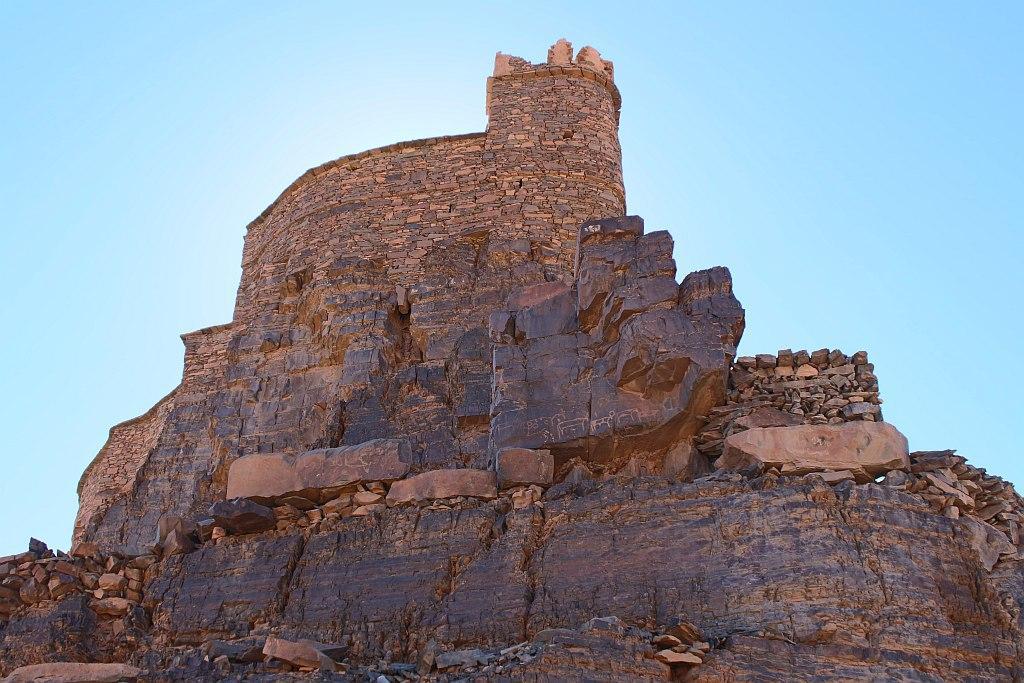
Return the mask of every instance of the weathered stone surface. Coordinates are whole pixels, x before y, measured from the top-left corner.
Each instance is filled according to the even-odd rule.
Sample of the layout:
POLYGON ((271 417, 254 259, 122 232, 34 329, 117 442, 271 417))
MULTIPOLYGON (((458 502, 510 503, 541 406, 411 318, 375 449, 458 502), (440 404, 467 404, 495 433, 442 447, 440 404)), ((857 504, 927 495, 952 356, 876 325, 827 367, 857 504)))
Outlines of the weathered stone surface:
POLYGON ((709 473, 711 469, 706 457, 697 450, 687 441, 682 441, 671 447, 665 457, 662 471, 665 476, 682 481, 692 481, 709 473))
POLYGON ((462 496, 488 499, 496 497, 497 493, 495 473, 491 471, 470 469, 446 469, 427 472, 394 483, 389 491, 386 499, 388 505, 396 505, 462 496))
POLYGON ((97 633, 97 617, 87 606, 87 599, 83 596, 72 596, 60 602, 49 601, 30 607, 8 622, 0 632, 0 674, 6 674, 20 666, 57 660, 88 661, 99 655, 100 640, 97 633))
POLYGON ((755 465, 775 467, 785 474, 801 474, 825 470, 850 470, 861 484, 871 480, 874 476, 895 469, 906 469, 910 466, 907 440, 898 430, 886 423, 858 422, 839 425, 807 425, 750 429, 727 437, 723 455, 714 463, 717 468, 742 469, 755 465))
POLYGON ((191 554, 169 557, 162 563, 161 572, 147 588, 145 605, 152 610, 154 625, 172 634, 176 643, 197 645, 211 638, 231 639, 249 635, 252 621, 266 618, 279 608, 281 584, 286 582, 302 550, 304 539, 300 533, 285 536, 227 537, 217 545, 206 544, 191 554))
POLYGON ((504 489, 516 486, 526 486, 534 484, 545 486, 552 484, 554 472, 554 460, 550 452, 546 450, 536 450, 521 448, 504 448, 497 453, 496 460, 497 479, 499 488, 504 489))
POLYGON ((620 466, 637 452, 663 458, 668 447, 695 434, 707 410, 725 400, 727 370, 743 327, 743 312, 733 296, 727 269, 690 274, 681 285, 676 282, 671 238, 665 231, 644 235, 642 219, 637 216, 587 222, 580 230, 576 275, 572 289, 557 282, 527 289, 510 295, 505 313, 491 319, 491 338, 496 340, 490 447, 494 453, 506 447, 546 449, 554 453, 557 467, 574 456, 603 465, 620 466))
POLYGON ((994 619, 976 618, 1007 589, 990 578, 963 522, 934 514, 915 496, 876 484, 832 488, 816 476, 768 485, 769 480, 672 484, 656 478, 625 485, 610 481, 592 494, 551 500, 543 510, 501 513, 497 502, 463 510, 388 510, 371 526, 352 518, 336 529, 314 532, 304 545, 280 546, 286 539, 212 547, 174 560, 174 574, 189 578, 184 584, 160 579, 156 622, 181 643, 200 633, 224 634, 228 604, 242 633, 247 619, 259 619, 285 600, 278 625, 310 638, 336 639, 336 623, 361 624, 353 632, 352 655, 376 660, 386 652, 407 662, 428 639, 484 647, 522 641, 545 629, 575 627, 597 614, 617 615, 624 623, 669 627, 670 623, 693 622, 695 635, 712 641, 766 629, 799 645, 794 654, 812 661, 833 656, 814 649, 820 641, 853 652, 868 648, 898 676, 914 678, 940 661, 946 677, 1008 677, 1016 664, 1015 643, 1020 634, 994 619), (221 588, 225 574, 251 596, 257 585, 263 596, 238 604, 232 591, 221 588), (269 574, 267 558, 277 563, 269 574))
POLYGON ((256 533, 276 528, 276 518, 271 508, 241 497, 216 503, 210 508, 208 513, 214 520, 215 525, 237 534, 256 533))
POLYGON ((163 513, 195 518, 217 499, 247 495, 238 490, 226 493, 227 471, 235 459, 262 453, 300 454, 307 451, 352 446, 377 438, 408 440, 413 471, 457 467, 489 467, 493 453, 487 452, 492 376, 488 319, 517 287, 572 279, 578 225, 595 216, 620 216, 625 209, 618 130, 619 96, 609 66, 590 49, 569 70, 508 57, 500 74, 487 80, 487 131, 400 143, 339 158, 303 175, 247 228, 235 312, 229 323, 185 334, 185 367, 181 384, 147 414, 118 425, 81 480, 76 539, 127 550, 143 549, 163 513))
POLYGON ((18 668, 2 681, 6 683, 115 683, 135 680, 142 672, 139 668, 125 664, 113 663, 84 663, 63 662, 57 663, 36 664, 18 668))
POLYGON ((280 453, 247 455, 234 461, 228 471, 227 498, 246 497, 265 503, 291 495, 305 497, 315 502, 321 502, 331 496, 331 491, 362 481, 391 481, 402 478, 409 471, 410 449, 407 441, 395 439, 376 439, 354 446, 311 450, 295 456, 280 453))
POLYGON ((274 637, 269 637, 266 641, 262 652, 267 657, 279 659, 298 666, 321 667, 324 656, 333 661, 342 658, 346 650, 346 646, 326 644, 309 640, 292 641, 274 637))

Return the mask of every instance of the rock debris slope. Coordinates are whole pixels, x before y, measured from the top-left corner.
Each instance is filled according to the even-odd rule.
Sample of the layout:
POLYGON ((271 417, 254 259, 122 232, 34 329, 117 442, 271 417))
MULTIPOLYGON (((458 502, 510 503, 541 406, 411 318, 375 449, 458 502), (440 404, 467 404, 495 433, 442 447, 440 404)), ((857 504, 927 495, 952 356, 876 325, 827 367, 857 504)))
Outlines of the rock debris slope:
POLYGON ((617 131, 620 103, 612 62, 559 40, 541 65, 499 53, 487 85, 487 132, 396 144, 338 159, 305 173, 248 227, 234 319, 187 335, 183 382, 144 415, 119 425, 83 475, 73 548, 66 554, 33 539, 26 552, 0 559, 0 674, 12 681, 226 680, 521 681, 1017 680, 1023 677, 1021 501, 1012 485, 973 466, 953 451, 912 452, 904 435, 883 419, 878 380, 866 353, 825 349, 736 357, 745 322, 728 270, 718 267, 677 278, 671 237, 626 214, 617 131))

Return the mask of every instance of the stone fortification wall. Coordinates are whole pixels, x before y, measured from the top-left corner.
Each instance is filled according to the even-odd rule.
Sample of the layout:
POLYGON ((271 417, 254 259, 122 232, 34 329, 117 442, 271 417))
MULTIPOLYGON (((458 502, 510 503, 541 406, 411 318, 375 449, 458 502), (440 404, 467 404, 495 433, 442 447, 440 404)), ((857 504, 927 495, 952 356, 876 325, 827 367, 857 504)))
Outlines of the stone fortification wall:
POLYGON ((587 219, 624 214, 625 202, 617 129, 620 96, 608 73, 591 62, 535 65, 500 53, 487 87, 488 131, 407 142, 344 157, 312 169, 297 180, 249 226, 243 253, 243 272, 236 303, 235 321, 248 320, 279 300, 281 284, 289 275, 311 267, 316 278, 339 256, 382 260, 395 284, 409 286, 422 279, 431 251, 469 231, 488 230, 501 239, 528 239, 547 261, 571 269, 577 226, 587 219))
POLYGON ((617 130, 620 99, 608 64, 590 47, 573 56, 569 43, 559 42, 542 65, 499 54, 487 86, 488 131, 406 142, 339 158, 305 173, 249 226, 243 249, 243 267, 233 322, 184 335, 186 354, 183 381, 156 418, 145 418, 146 435, 118 428, 82 478, 80 523, 74 537, 130 549, 144 547, 160 514, 186 514, 223 495, 227 469, 235 458, 251 453, 287 452, 355 444, 381 435, 410 438, 414 468, 423 469, 475 463, 485 455, 491 369, 486 317, 518 286, 572 278, 578 225, 591 218, 624 214, 625 204, 617 130))
POLYGON ((812 352, 785 349, 776 355, 762 354, 737 358, 730 372, 730 387, 726 404, 711 410, 707 424, 696 439, 696 448, 712 460, 722 454, 722 442, 730 434, 754 427, 786 426, 800 424, 838 424, 856 420, 882 421, 878 382, 866 352, 861 351, 849 356, 838 350, 822 349, 812 352))
POLYGON ((79 506, 74 528, 74 537, 78 539, 83 537, 91 520, 104 514, 110 501, 129 492, 148 454, 155 446, 160 433, 163 429, 177 388, 142 415, 119 424, 111 428, 106 442, 82 475, 78 486, 79 506))

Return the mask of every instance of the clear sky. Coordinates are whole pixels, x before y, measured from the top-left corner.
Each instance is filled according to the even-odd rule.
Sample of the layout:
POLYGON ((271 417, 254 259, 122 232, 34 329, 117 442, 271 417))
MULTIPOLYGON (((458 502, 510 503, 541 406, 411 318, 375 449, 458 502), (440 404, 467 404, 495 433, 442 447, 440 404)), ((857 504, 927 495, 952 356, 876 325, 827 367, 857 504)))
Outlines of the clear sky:
POLYGON ((305 169, 341 155, 401 140, 483 130, 485 81, 498 50, 541 62, 557 37, 595 46, 614 63, 623 99, 621 130, 629 210, 645 217, 649 230, 667 228, 674 234, 680 274, 717 264, 729 265, 748 319, 741 354, 825 347, 868 351, 879 375, 886 418, 908 435, 912 449, 953 448, 995 473, 1022 484, 1020 388, 1024 178, 1024 5, 1018 2, 704 3, 326 3, 34 3, 0 3, 0 201, 0 260, 7 288, 0 304, 4 325, 0 358, 0 555, 25 549, 30 534, 66 549, 77 505, 76 482, 114 424, 142 413, 178 383, 182 366, 181 333, 230 320, 245 226, 305 169))

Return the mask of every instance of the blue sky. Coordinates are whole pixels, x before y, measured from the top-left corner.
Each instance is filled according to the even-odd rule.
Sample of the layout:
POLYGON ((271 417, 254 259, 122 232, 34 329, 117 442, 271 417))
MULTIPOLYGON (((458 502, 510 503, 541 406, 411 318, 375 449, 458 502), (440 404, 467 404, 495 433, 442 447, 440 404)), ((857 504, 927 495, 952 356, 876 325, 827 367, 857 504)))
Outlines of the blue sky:
POLYGON ((66 549, 77 505, 75 484, 113 424, 144 412, 180 380, 183 349, 178 334, 230 320, 245 225, 307 168, 337 156, 401 140, 484 129, 484 83, 498 50, 541 62, 557 37, 595 46, 613 62, 624 99, 621 130, 629 210, 674 235, 680 274, 721 263, 730 267, 748 319, 741 354, 824 347, 869 351, 880 379, 886 418, 907 435, 914 450, 953 447, 990 471, 1022 483, 1019 394, 1021 261, 1024 256, 1024 51, 1020 46, 1024 9, 1020 3, 510 3, 257 3, 3 3, 0 7, 0 129, 1 264, 7 285, 0 309, 5 324, 0 359, 0 555, 23 550, 30 534, 66 549))

